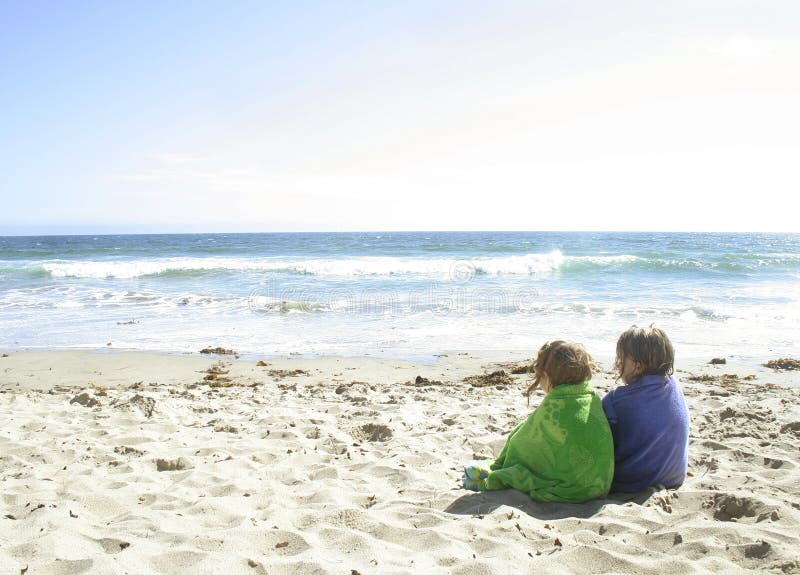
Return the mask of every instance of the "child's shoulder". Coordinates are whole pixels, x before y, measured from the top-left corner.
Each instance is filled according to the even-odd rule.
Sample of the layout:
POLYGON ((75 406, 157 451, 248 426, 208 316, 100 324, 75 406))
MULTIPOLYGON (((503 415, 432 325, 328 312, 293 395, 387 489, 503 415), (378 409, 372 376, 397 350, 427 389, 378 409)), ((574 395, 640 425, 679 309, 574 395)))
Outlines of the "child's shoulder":
POLYGON ((555 401, 561 399, 595 395, 595 391, 590 381, 588 380, 578 383, 560 385, 554 388, 545 396, 545 400, 555 401))
POLYGON ((640 379, 631 383, 621 385, 609 391, 603 399, 604 403, 608 401, 651 401, 659 399, 663 399, 676 393, 682 394, 682 391, 676 380, 670 376, 645 376, 640 379))

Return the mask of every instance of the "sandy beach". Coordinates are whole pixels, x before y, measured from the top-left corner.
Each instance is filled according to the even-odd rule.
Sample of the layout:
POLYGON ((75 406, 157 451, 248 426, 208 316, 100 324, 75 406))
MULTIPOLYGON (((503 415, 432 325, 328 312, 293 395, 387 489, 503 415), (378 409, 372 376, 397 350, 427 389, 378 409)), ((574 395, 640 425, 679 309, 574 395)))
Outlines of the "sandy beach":
POLYGON ((0 575, 644 575, 737 574, 800 575, 800 219, 788 201, 800 191, 800 0, 772 2, 458 2, 74 2, 0 1, 0 575), (531 500, 580 501, 613 486, 634 489, 657 481, 668 483, 575 504, 531 500), (606 395, 622 383, 612 366, 618 349, 625 380, 638 387, 606 395), (529 395, 536 356, 543 388, 529 395), (527 490, 469 491, 509 484, 527 490), (687 406, 674 383, 658 379, 672 369, 687 406))
MULTIPOLYGON (((300 574, 455 573, 460 574, 561 573, 800 573, 800 374, 751 365, 708 365, 708 358, 676 363, 692 417, 689 477, 680 489, 611 496, 580 505, 538 504, 519 492, 470 493, 460 488, 461 468, 470 459, 491 459, 502 446, 509 430, 542 400, 536 394, 528 407, 523 394, 529 376, 509 372, 529 359, 523 353, 445 354, 432 363, 352 358, 237 359, 230 355, 12 351, 0 358, 0 493, 0 573, 241 573, 300 574), (464 382, 465 377, 502 370, 507 374, 464 382)), ((608 358, 592 381, 601 395, 614 384, 608 358)))

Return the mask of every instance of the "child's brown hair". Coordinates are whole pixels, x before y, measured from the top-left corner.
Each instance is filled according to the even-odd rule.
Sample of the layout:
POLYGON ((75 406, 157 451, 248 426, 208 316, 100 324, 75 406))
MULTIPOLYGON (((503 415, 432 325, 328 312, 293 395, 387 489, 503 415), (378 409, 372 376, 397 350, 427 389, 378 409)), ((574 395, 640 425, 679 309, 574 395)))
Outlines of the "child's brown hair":
POLYGON ((615 369, 621 377, 624 368, 625 360, 628 359, 640 365, 642 371, 637 375, 672 375, 674 371, 674 349, 669 339, 664 331, 652 325, 648 327, 642 328, 634 325, 621 334, 617 342, 616 351, 615 369))
POLYGON ((591 366, 592 360, 590 355, 582 345, 562 340, 545 343, 539 350, 533 367, 534 371, 534 381, 527 389, 526 394, 529 400, 531 394, 539 387, 543 374, 548 377, 551 389, 561 385, 575 384, 590 380, 592 375, 591 366))

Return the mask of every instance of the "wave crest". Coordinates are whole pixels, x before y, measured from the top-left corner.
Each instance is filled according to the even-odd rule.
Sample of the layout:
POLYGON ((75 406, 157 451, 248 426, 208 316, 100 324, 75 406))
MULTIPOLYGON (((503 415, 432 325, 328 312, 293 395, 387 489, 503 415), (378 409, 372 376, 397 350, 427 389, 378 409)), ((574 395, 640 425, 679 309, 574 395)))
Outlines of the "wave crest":
POLYGON ((224 272, 260 272, 323 276, 377 276, 410 275, 443 278, 463 274, 463 265, 472 266, 476 274, 526 274, 545 273, 558 269, 564 263, 564 256, 558 250, 545 254, 535 254, 490 258, 435 258, 361 257, 334 259, 280 260, 231 258, 167 258, 126 261, 68 261, 49 262, 42 264, 42 268, 53 277, 67 278, 122 279, 153 276, 169 277, 199 275, 224 272))
POLYGON ((563 272, 577 273, 603 268, 664 271, 669 270, 749 271, 753 268, 768 265, 786 265, 790 258, 779 258, 773 261, 758 260, 754 262, 741 258, 736 261, 711 261, 658 257, 648 257, 626 254, 582 255, 564 255, 559 249, 546 253, 531 253, 511 256, 430 258, 420 257, 370 256, 322 259, 186 257, 106 261, 48 261, 27 269, 27 273, 42 273, 58 278, 128 279, 142 277, 158 277, 164 279, 182 277, 204 277, 208 275, 246 272, 331 277, 400 276, 424 277, 465 282, 477 275, 535 275, 563 272))

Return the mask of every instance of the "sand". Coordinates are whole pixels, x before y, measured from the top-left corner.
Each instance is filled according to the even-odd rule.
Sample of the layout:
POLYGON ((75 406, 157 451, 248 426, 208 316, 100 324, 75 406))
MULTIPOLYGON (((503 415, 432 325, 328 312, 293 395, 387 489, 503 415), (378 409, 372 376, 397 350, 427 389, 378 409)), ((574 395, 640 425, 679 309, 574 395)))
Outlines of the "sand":
MULTIPOLYGON (((262 367, 251 359, 142 353, 14 352, 0 359, 0 573, 241 573, 300 574, 455 573, 459 574, 564 573, 800 573, 800 372, 781 373, 751 365, 710 366, 699 360, 678 364, 692 419, 689 478, 681 488, 615 496, 578 505, 536 503, 515 490, 477 494, 459 488, 463 463, 496 455, 513 425, 526 416, 542 399, 536 395, 528 408, 522 394, 528 377, 516 374, 509 384, 476 388, 461 381, 466 376, 508 367, 525 359, 519 352, 486 356, 453 353, 427 364, 373 359, 265 359, 262 367), (417 375, 443 383, 412 385, 417 375), (691 374, 711 379, 691 382, 691 374)), ((601 394, 614 382, 610 373, 598 373, 593 381, 601 394)))

